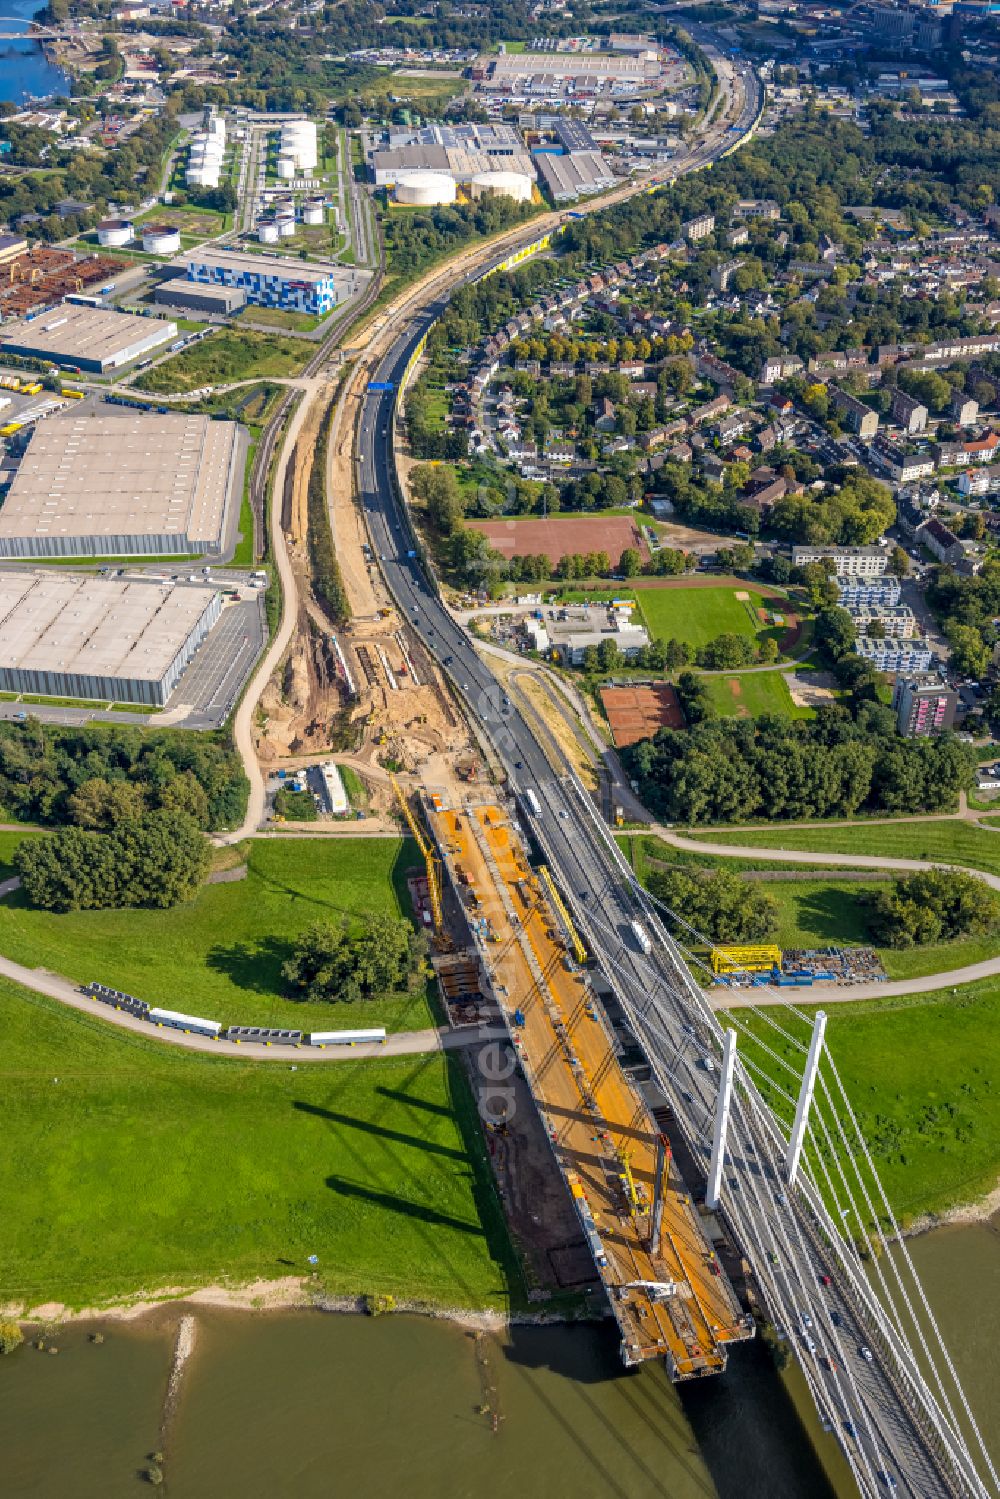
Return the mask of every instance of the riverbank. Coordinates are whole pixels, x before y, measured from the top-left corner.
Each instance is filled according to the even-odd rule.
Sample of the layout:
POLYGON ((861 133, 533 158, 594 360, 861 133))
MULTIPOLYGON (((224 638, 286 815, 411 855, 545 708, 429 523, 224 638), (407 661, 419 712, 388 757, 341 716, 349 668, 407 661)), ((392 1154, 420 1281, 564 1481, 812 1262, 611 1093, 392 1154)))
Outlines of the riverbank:
POLYGON ((927 1213, 916 1218, 904 1231, 904 1237, 911 1238, 929 1233, 941 1228, 990 1224, 995 1219, 1000 1220, 1000 1180, 995 1188, 979 1199, 936 1213, 927 1213))
MULTIPOLYGON (((312 1311, 340 1315, 376 1316, 404 1314, 450 1323, 470 1331, 501 1335, 518 1327, 547 1327, 607 1320, 605 1314, 587 1313, 574 1314, 568 1310, 506 1313, 487 1308, 479 1310, 392 1297, 391 1304, 373 1312, 369 1296, 338 1296, 325 1291, 314 1276, 288 1276, 269 1280, 259 1280, 240 1285, 211 1284, 199 1288, 181 1287, 166 1288, 158 1295, 75 1309, 61 1302, 48 1302, 27 1308, 13 1304, 0 1308, 0 1314, 14 1317, 26 1327, 54 1327, 95 1322, 131 1324, 160 1316, 166 1307, 186 1312, 205 1310, 261 1314, 312 1311)), ((186 1345, 182 1362, 186 1361, 192 1348, 186 1345)))

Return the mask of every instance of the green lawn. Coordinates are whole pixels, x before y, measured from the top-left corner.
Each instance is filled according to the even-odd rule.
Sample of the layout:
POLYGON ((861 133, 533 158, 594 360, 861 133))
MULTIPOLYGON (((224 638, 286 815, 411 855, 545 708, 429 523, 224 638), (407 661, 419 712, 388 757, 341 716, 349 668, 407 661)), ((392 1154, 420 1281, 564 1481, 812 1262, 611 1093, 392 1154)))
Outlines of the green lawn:
POLYGON ((947 819, 927 822, 906 821, 834 827, 817 824, 807 827, 785 827, 775 822, 751 832, 731 832, 724 829, 712 834, 703 830, 686 835, 698 839, 778 849, 801 849, 821 852, 895 857, 965 865, 1000 874, 1000 835, 961 821, 947 819))
POLYGON ((310 356, 310 345, 299 339, 222 328, 140 376, 132 383, 137 390, 181 393, 207 385, 232 382, 249 377, 281 377, 295 374, 310 356))
POLYGON ((248 323, 257 323, 272 326, 278 330, 284 329, 297 332, 310 332, 318 327, 322 319, 314 315, 277 308, 248 306, 239 313, 239 320, 248 323))
MULTIPOLYGON (((832 875, 825 879, 804 881, 765 881, 763 886, 779 905, 779 921, 775 939, 783 948, 820 947, 831 945, 867 945, 871 944, 864 896, 875 890, 888 888, 886 882, 847 882, 832 875)), ((889 980, 925 977, 984 960, 997 954, 997 941, 991 937, 969 937, 963 939, 900 950, 878 948, 889 980)))
POLYGON ((758 628, 750 613, 761 597, 750 588, 737 590, 751 594, 750 606, 736 598, 737 589, 721 587, 657 588, 637 589, 636 594, 647 629, 654 638, 683 640, 693 646, 700 646, 724 633, 733 633, 750 637, 756 636, 758 628))
POLYGON ((287 1066, 187 1054, 123 1032, 5 982, 0 983, 0 1075, 4 1099, 4 1149, 0 1156, 0 1251, 5 1297, 36 1305, 52 1300, 80 1306, 224 1280, 236 1283, 308 1272, 307 1255, 317 1254, 322 1288, 346 1294, 385 1292, 447 1305, 501 1307, 524 1300, 481 1137, 475 1105, 460 1061, 443 1055, 287 1066))
MULTIPOLYGON (((432 1023, 431 999, 423 992, 349 1004, 309 1005, 284 997, 281 965, 290 955, 293 939, 307 925, 370 909, 408 912, 404 874, 419 862, 413 843, 398 839, 280 839, 251 841, 247 879, 203 887, 194 903, 169 910, 89 911, 60 914, 30 909, 18 892, 0 902, 0 954, 29 966, 47 968, 81 982, 98 979, 150 1002, 229 1023, 261 1024, 305 1029, 383 1024, 390 1030, 422 1029, 432 1023)), ((10 850, 20 835, 2 834, 10 850)))
POLYGON ((764 672, 747 672, 722 675, 708 674, 703 677, 710 699, 721 717, 756 717, 768 714, 777 714, 792 718, 806 718, 814 716, 812 708, 795 706, 782 670, 764 672))
MULTIPOLYGON (((962 987, 957 994, 917 996, 828 1009, 827 1043, 857 1113, 894 1211, 907 1222, 923 1213, 974 1200, 995 1187, 1000 1166, 1000 1087, 993 1085, 1000 1074, 1000 985, 995 982, 962 987)), ((772 1028, 739 1015, 739 1019, 801 1068, 802 1055, 785 1044, 772 1028)), ((781 1024, 804 1039, 806 1028, 783 1011, 781 1024)), ((784 1087, 789 1089, 789 1076, 766 1056, 761 1058, 784 1087)), ((776 1093, 772 1100, 777 1112, 788 1112, 789 1105, 776 1093)), ((752 1055, 753 1043, 740 1031, 740 1047, 752 1055)))

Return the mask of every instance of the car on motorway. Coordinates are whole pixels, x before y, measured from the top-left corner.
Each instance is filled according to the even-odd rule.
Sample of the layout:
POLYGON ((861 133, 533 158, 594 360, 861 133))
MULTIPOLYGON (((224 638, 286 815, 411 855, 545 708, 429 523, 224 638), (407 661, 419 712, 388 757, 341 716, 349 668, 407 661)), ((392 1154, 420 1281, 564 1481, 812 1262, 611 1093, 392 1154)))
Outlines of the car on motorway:
POLYGON ((832 1279, 828 1274, 822 1273, 819 1277, 819 1283, 825 1287, 828 1287, 832 1285, 832 1279))
POLYGON ((859 1351, 861 1356, 869 1363, 873 1363, 873 1354, 871 1349, 866 1345, 861 1345, 859 1351))
POLYGON ((888 1489, 893 1490, 897 1489, 897 1481, 893 1474, 886 1470, 879 1470, 878 1477, 881 1484, 888 1489))

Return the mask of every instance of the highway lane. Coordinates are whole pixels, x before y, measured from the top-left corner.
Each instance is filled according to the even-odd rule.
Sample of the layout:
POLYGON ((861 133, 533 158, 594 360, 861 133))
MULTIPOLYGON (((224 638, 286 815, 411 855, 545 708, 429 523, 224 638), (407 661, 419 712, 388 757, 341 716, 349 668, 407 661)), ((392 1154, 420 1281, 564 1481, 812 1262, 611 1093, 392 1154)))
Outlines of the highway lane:
MULTIPOLYGON (((394 390, 369 393, 363 405, 358 434, 359 488, 376 552, 394 597, 498 752, 529 828, 561 882, 574 916, 617 994, 674 1110, 678 1127, 697 1157, 704 1154, 714 1102, 713 1074, 703 1062, 719 1052, 720 1030, 675 945, 615 857, 617 852, 583 792, 553 768, 541 742, 478 656, 469 638, 444 608, 416 548, 396 487, 393 454, 394 390), (630 921, 638 915, 658 939, 649 959, 630 940, 630 921), (544 809, 540 819, 531 819, 521 793, 534 788, 544 809)), ((793 1343, 823 1418, 836 1430, 864 1494, 875 1494, 897 1485, 902 1493, 924 1496, 985 1492, 969 1470, 957 1475, 952 1464, 940 1466, 923 1431, 941 1420, 919 1373, 870 1286, 865 1270, 831 1223, 818 1196, 807 1184, 793 1192, 783 1186, 783 1139, 751 1087, 741 1088, 734 1111, 733 1140, 724 1212, 738 1241, 752 1259, 773 1315, 793 1343)), ((440 300, 413 317, 375 373, 376 380, 400 387, 413 348, 444 306, 440 300)), ((724 139, 691 153, 687 170, 694 170, 726 149, 724 139)))

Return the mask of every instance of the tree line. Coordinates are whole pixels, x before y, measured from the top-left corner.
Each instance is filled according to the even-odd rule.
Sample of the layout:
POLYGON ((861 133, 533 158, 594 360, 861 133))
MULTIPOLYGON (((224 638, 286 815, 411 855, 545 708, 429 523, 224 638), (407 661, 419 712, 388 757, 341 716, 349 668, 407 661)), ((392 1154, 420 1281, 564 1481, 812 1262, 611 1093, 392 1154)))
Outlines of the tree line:
POLYGON ((777 821, 849 817, 859 813, 894 812, 913 814, 953 809, 960 792, 972 785, 976 764, 974 751, 951 735, 907 740, 896 734, 893 713, 878 703, 862 702, 854 714, 841 705, 822 706, 811 721, 772 716, 742 720, 707 720, 680 731, 662 727, 654 736, 622 751, 622 758, 646 806, 663 820, 687 824, 728 823, 755 820, 777 821))
POLYGON ((222 735, 181 730, 153 730, 95 723, 78 727, 44 724, 32 717, 21 723, 0 721, 0 804, 14 819, 51 826, 71 824, 88 831, 107 831, 156 811, 186 815, 199 829, 212 830, 236 826, 245 814, 249 786, 240 760, 222 735))

